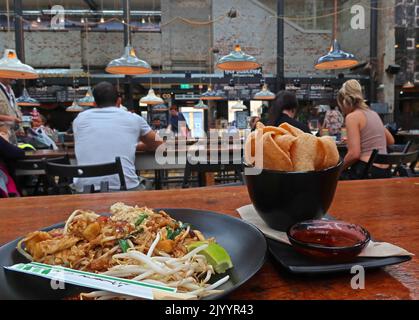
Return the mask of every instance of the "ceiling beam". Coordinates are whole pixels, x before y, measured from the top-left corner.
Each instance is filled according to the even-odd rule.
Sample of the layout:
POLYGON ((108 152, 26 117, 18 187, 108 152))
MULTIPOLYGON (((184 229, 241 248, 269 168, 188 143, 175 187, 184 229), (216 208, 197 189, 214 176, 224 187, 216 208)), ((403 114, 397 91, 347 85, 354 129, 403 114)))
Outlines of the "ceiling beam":
POLYGON ((96 2, 94 1, 96 0, 84 0, 84 2, 88 5, 91 10, 97 10, 98 8, 98 6, 96 2))

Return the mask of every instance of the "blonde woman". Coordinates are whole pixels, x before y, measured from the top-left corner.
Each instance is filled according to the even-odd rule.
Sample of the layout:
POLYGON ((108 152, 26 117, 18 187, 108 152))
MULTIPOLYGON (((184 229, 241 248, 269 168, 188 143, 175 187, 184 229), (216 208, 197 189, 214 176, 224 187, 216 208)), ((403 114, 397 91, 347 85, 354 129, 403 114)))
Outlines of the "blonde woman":
MULTIPOLYGON (((347 178, 352 179, 357 179, 362 178, 362 174, 373 150, 378 149, 380 154, 386 154, 388 145, 394 144, 394 139, 390 132, 385 128, 381 119, 378 114, 370 109, 365 103, 360 83, 355 80, 349 80, 343 85, 338 94, 338 103, 345 117, 345 121, 347 130, 347 144, 348 152, 345 157, 344 162, 344 169, 350 168, 347 178)), ((374 165, 371 171, 371 178, 386 178, 390 176, 390 172, 388 166, 378 165, 374 165)))

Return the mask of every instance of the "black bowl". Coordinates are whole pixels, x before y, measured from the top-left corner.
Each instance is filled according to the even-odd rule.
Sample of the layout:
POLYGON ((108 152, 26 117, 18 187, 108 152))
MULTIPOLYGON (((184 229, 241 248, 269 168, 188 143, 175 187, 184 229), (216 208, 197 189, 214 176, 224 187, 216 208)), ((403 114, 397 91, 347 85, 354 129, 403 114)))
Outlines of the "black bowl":
POLYGON ((299 252, 305 255, 319 260, 336 261, 351 261, 357 257, 369 242, 371 238, 369 232, 363 228, 357 225, 340 221, 314 220, 296 224, 287 231, 288 238, 295 249, 299 252))
POLYGON ((302 172, 284 172, 268 170, 262 170, 259 175, 245 175, 249 195, 256 210, 261 217, 271 228, 282 231, 286 231, 291 226, 299 222, 310 220, 321 219, 327 212, 333 200, 342 166, 342 161, 336 166, 322 171, 302 172))

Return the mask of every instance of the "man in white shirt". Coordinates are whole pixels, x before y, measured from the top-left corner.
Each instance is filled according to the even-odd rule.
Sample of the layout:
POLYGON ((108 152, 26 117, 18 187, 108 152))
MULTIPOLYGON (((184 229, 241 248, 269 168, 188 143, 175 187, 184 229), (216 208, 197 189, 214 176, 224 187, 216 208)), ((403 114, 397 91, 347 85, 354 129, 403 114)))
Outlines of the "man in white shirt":
MULTIPOLYGON (((102 82, 95 86, 93 93, 97 107, 90 109, 79 114, 73 123, 73 127, 75 143, 75 152, 78 165, 90 165, 114 162, 116 157, 120 157, 128 190, 134 190, 138 188, 140 184, 135 168, 135 154, 137 149, 155 150, 162 142, 161 141, 143 118, 135 114, 125 111, 117 106, 121 105, 116 88, 110 83, 106 82, 102 82)), ((74 183, 77 191, 82 192, 85 185, 95 185, 95 189, 99 189, 101 181, 108 181, 110 190, 120 190, 120 184, 119 177, 115 175, 103 177, 75 179, 74 183)))

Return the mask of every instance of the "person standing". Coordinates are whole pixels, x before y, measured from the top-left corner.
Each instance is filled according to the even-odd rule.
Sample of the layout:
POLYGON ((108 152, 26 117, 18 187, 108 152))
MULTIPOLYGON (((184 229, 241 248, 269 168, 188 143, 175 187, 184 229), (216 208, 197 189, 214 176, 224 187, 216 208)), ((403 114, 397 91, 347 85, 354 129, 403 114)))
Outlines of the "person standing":
POLYGON ((179 112, 177 106, 172 105, 170 108, 170 116, 168 129, 174 133, 176 135, 187 136, 189 132, 189 128, 185 118, 183 114, 179 112))
POLYGON ((22 120, 22 114, 16 102, 16 99, 13 91, 11 87, 12 79, 0 78, 0 127, 7 128, 9 131, 10 138, 9 139, 10 143, 17 145, 16 132, 21 130, 20 124, 22 120))

